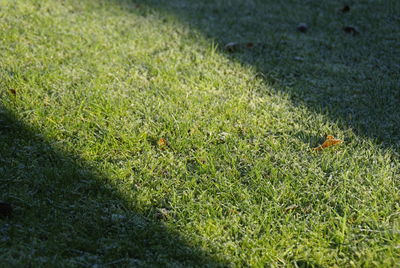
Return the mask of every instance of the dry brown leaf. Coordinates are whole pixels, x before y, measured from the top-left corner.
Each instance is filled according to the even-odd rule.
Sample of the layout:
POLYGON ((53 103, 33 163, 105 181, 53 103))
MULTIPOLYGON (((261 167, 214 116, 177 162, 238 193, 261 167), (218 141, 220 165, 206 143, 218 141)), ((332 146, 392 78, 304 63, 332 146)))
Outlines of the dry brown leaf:
POLYGON ((299 23, 297 27, 297 29, 299 32, 303 32, 303 33, 307 31, 308 29, 308 25, 305 23, 299 23))
POLYGON ((343 6, 340 10, 341 12, 346 13, 350 11, 350 7, 347 5, 343 6))
POLYGON ((246 47, 249 48, 253 48, 254 46, 255 45, 251 42, 247 42, 249 43, 246 43, 246 47))
POLYGON ((12 95, 16 96, 16 90, 12 88, 10 88, 9 91, 12 95))
POLYGON ((167 146, 168 143, 166 139, 164 138, 160 138, 157 142, 158 146, 163 147, 167 146))
POLYGON ((349 34, 356 35, 360 34, 359 33, 359 32, 355 27, 351 26, 345 26, 344 28, 343 26, 343 31, 349 34))
POLYGON ((325 148, 335 145, 343 143, 343 141, 339 139, 335 139, 332 135, 327 135, 327 137, 324 143, 321 145, 312 150, 319 151, 325 148))
POLYGON ((0 218, 9 217, 13 216, 12 215, 13 209, 11 205, 12 204, 1 202, 0 203, 0 218))

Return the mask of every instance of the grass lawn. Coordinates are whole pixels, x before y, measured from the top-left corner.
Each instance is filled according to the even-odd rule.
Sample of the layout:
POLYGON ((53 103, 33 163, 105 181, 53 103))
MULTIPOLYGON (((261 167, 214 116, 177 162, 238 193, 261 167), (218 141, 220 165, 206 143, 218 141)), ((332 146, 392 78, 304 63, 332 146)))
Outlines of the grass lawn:
POLYGON ((193 266, 274 267, 392 267, 400 263, 400 46, 400 3, 395 0, 348 1, 351 11, 341 12, 343 1, 295 1, 261 0, 245 1, 137 0, 0 0, 0 200, 13 206, 13 217, 0 217, 0 267, 189 267, 193 266), (328 133, 345 142, 318 152, 311 150, 323 142, 328 133), (297 31, 296 26, 302 22, 309 26, 306 32, 297 31), (343 32, 345 26, 355 27, 357 34, 343 32))

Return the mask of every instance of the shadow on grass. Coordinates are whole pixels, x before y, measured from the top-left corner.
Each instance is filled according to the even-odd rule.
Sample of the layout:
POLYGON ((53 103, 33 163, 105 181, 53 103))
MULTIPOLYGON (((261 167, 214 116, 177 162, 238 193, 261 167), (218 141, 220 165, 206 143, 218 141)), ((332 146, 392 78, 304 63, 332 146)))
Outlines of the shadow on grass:
MULTIPOLYGON (((217 43, 222 52, 233 60, 254 67, 260 76, 277 90, 288 94, 296 105, 304 105, 313 112, 326 114, 333 122, 337 121, 344 127, 353 128, 359 135, 378 140, 390 146, 399 141, 399 92, 394 77, 398 68, 399 48, 395 49, 398 24, 388 12, 391 8, 373 1, 367 3, 355 5, 355 13, 339 14, 336 9, 341 7, 327 1, 322 4, 318 1, 269 1, 196 1, 182 0, 160 1, 137 1, 130 3, 139 3, 144 7, 130 8, 130 12, 146 13, 140 10, 146 6, 155 12, 172 15, 217 43), (341 29, 345 24, 360 24, 360 36, 347 35, 341 29), (304 33, 296 32, 296 24, 303 21, 310 25, 309 31, 304 33), (237 42, 239 47, 230 53, 223 49, 227 42, 237 42)), ((0 162, 1 198, 15 206, 14 218, 1 221, 0 259, 10 261, 9 266, 17 264, 43 265, 60 263, 82 265, 104 264, 115 265, 158 265, 189 266, 198 264, 223 265, 224 261, 213 259, 163 226, 162 222, 153 219, 146 214, 135 213, 135 205, 118 192, 106 178, 87 165, 83 161, 56 149, 31 129, 17 121, 13 116, 3 111, 0 115, 0 162)), ((313 265, 299 260, 296 265, 308 267, 313 265)), ((110 0, 125 5, 128 1, 110 0)))
POLYGON ((82 160, 58 150, 51 145, 34 130, 18 121, 4 109, 0 109, 0 196, 2 200, 12 204, 14 210, 12 218, 0 218, 0 257, 3 266, 19 266, 40 267, 44 265, 65 266, 91 266, 95 265, 118 266, 165 266, 170 265, 174 267, 207 266, 223 266, 222 261, 210 258, 202 251, 181 238, 178 233, 167 229, 162 221, 151 216, 152 212, 140 214, 135 212, 134 200, 128 199, 118 192, 106 178, 87 165, 82 160))
POLYGON ((217 44, 220 50, 233 60, 254 67, 259 76, 276 91, 288 94, 294 104, 307 107, 310 111, 326 115, 332 122, 339 123, 340 127, 353 129, 359 136, 369 138, 387 147, 400 147, 400 133, 398 129, 400 122, 400 94, 398 80, 400 67, 396 59, 400 58, 400 49, 397 41, 400 37, 397 30, 400 26, 397 15, 400 11, 400 4, 395 1, 369 1, 350 5, 350 12, 341 12, 342 4, 337 2, 311 0, 307 1, 255 1, 233 0, 228 1, 156 0, 109 0, 132 12, 145 16, 150 12, 157 12, 166 17, 173 16, 193 30, 199 32, 217 44), (310 28, 304 33, 296 30, 296 26, 301 22, 306 22, 310 28), (343 30, 347 26, 355 26, 359 34, 354 35, 343 30), (236 42, 235 48, 231 49, 224 47, 231 42, 236 42))

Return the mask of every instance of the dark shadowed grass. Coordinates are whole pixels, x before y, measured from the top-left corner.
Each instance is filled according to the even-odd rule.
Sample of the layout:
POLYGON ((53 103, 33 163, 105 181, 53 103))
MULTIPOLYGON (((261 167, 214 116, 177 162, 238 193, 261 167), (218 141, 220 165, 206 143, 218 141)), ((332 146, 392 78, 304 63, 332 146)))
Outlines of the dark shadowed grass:
POLYGON ((3 104, 1 138, 1 198, 15 206, 14 218, 1 220, 1 259, 10 265, 39 264, 52 266, 130 265, 189 266, 200 265, 325 267, 330 266, 392 266, 399 261, 399 172, 396 93, 395 57, 399 51, 382 44, 396 39, 396 16, 386 15, 386 6, 377 5, 377 15, 394 23, 382 24, 370 19, 375 14, 370 2, 351 6, 351 16, 338 13, 333 4, 262 1, 193 2, 189 1, 33 1, 3 1, 0 9, 1 43, 0 50, 1 100, 3 104), (310 150, 321 142, 327 133, 344 140, 344 144, 318 153, 310 150), (360 36, 349 36, 341 31, 342 24, 357 24, 360 36), (241 43, 240 49, 230 54, 223 50, 224 44, 232 41, 241 43), (306 21, 311 27, 305 35, 295 30, 298 21, 306 21), (375 60, 383 69, 373 70, 378 75, 370 78, 375 60), (169 145, 161 147, 156 143, 163 136, 169 145), (376 34, 368 36, 359 20, 376 34), (245 47, 248 42, 255 44, 251 49, 245 47), (365 10, 365 17, 356 14, 365 10))
POLYGON ((168 228, 162 222, 168 217, 153 209, 138 209, 135 197, 135 188, 131 187, 129 197, 119 192, 117 185, 83 160, 63 151, 30 128, 2 109, 0 113, 1 160, 1 199, 10 201, 14 209, 11 218, 4 218, 1 227, 1 266, 7 267, 24 266, 56 267, 65 266, 130 266, 151 267, 158 266, 189 267, 199 265, 222 266, 223 262, 210 258, 203 252, 181 238, 177 232, 168 228))

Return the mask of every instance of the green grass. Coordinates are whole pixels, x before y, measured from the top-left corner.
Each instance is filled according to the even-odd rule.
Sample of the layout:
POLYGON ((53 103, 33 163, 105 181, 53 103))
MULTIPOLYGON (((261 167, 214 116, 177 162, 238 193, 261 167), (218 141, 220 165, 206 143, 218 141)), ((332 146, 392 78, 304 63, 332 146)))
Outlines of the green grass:
POLYGON ((68 0, 30 0, 20 1, 2 0, 0 4, 0 199, 14 206, 13 218, 0 218, 0 267, 153 266, 187 267, 192 266, 392 267, 400 262, 400 167, 399 46, 399 4, 395 1, 353 1, 349 13, 339 13, 340 3, 325 1, 206 1, 174 0, 170 1, 68 0), (343 139, 345 144, 319 152, 310 150, 322 143, 327 133, 343 139), (254 43, 254 48, 242 47, 232 53, 225 52, 224 45, 229 42, 254 43), (355 25, 361 33, 355 36, 343 33, 342 26, 355 25), (309 23, 309 29, 305 34, 295 31, 299 22, 309 23), (168 147, 159 147, 156 142, 162 137, 168 140, 168 147))

